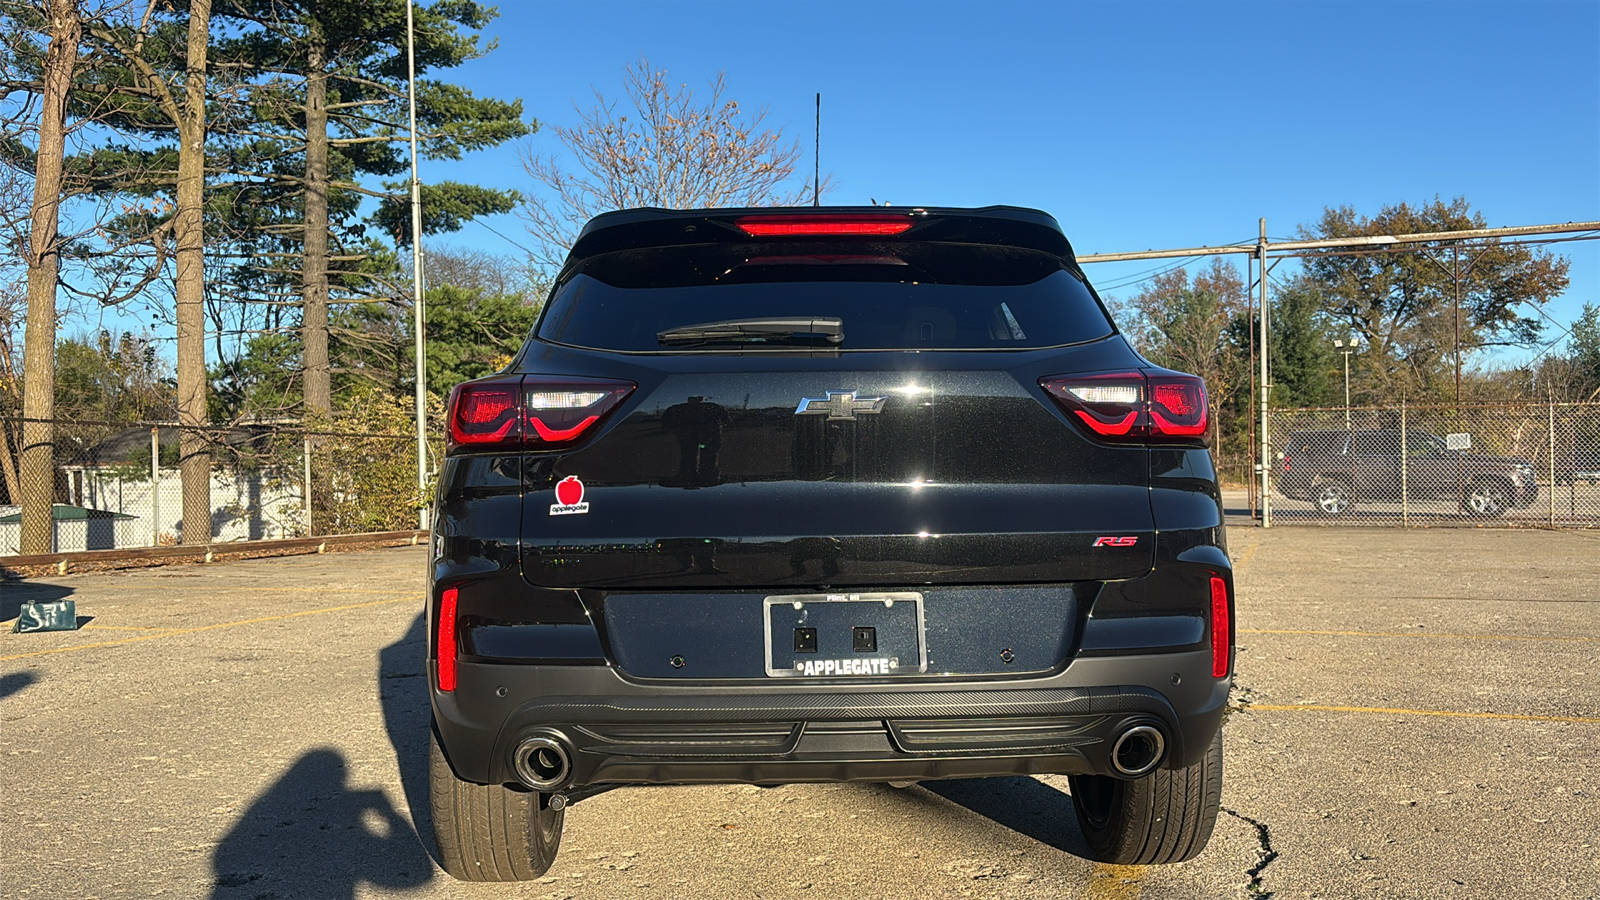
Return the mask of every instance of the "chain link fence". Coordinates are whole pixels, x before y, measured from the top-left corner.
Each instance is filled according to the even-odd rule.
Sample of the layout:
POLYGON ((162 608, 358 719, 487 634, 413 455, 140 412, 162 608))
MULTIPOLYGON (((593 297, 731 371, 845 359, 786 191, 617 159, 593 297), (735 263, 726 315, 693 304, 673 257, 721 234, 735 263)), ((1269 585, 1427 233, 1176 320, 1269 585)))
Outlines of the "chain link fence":
POLYGON ((1281 409, 1270 412, 1272 519, 1277 524, 1412 526, 1466 525, 1470 526, 1600 528, 1600 405, 1545 402, 1462 406, 1395 406, 1318 409, 1281 409))
POLYGON ((52 419, 53 464, 48 477, 36 477, 23 463, 24 419, 0 418, 0 439, 5 441, 0 467, 0 557, 23 553, 24 497, 50 498, 49 552, 148 548, 198 542, 186 522, 180 454, 202 448, 208 462, 203 501, 191 506, 207 510, 207 520, 199 531, 209 543, 231 543, 415 529, 420 498, 416 482, 416 436, 343 431, 336 427, 312 431, 296 424, 259 424, 187 429, 172 423, 123 424, 68 418, 52 419))

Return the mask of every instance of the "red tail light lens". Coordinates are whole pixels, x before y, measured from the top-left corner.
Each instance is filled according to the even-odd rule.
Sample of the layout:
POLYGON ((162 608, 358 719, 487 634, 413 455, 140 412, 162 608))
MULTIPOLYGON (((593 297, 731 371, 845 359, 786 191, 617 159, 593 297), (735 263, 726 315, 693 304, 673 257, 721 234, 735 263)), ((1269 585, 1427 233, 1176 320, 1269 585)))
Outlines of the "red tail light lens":
POLYGON ((883 236, 900 234, 912 228, 912 220, 906 215, 852 214, 829 215, 756 215, 740 217, 734 224, 750 236, 883 236))
POLYGON ((1129 443, 1205 443, 1208 429, 1207 401, 1203 381, 1196 377, 1175 373, 1120 372, 1107 374, 1047 377, 1039 383, 1070 415, 1088 428, 1097 437, 1106 441, 1129 443))
POLYGON ((522 448, 534 450, 558 449, 577 442, 637 387, 631 382, 530 375, 463 383, 452 392, 448 415, 449 435, 451 446, 522 448))
POLYGON ((1212 673, 1214 677, 1225 677, 1229 672, 1231 636, 1231 617, 1227 586, 1225 581, 1219 576, 1213 576, 1210 580, 1211 598, 1211 630, 1213 661, 1212 673))
POLYGON ((1198 437, 1205 434, 1208 426, 1207 403, 1203 381, 1196 377, 1184 375, 1150 375, 1149 380, 1151 400, 1149 409, 1153 433, 1173 437, 1198 437))
POLYGON ((470 382, 458 385, 452 392, 449 403, 448 424, 450 443, 460 445, 514 443, 521 440, 519 402, 520 378, 507 380, 470 382))
POLYGON ((436 646, 436 666, 438 690, 442 692, 455 691, 457 684, 457 667, 458 647, 456 637, 456 619, 458 595, 458 587, 449 587, 442 592, 438 609, 438 628, 436 646))

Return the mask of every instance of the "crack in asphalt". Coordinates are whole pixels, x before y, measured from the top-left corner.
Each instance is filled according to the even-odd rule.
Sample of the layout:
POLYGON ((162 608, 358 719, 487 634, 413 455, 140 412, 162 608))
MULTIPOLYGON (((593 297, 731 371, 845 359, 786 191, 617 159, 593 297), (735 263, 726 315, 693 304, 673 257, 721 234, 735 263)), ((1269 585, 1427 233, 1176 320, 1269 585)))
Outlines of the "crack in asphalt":
POLYGON ((1275 892, 1266 890, 1262 883, 1264 870, 1279 857, 1279 852, 1273 848, 1269 826, 1261 821, 1226 807, 1220 807, 1219 811, 1240 820, 1253 828, 1256 834, 1258 863, 1246 872, 1249 879, 1247 889, 1252 897, 1263 898, 1272 898, 1275 892))

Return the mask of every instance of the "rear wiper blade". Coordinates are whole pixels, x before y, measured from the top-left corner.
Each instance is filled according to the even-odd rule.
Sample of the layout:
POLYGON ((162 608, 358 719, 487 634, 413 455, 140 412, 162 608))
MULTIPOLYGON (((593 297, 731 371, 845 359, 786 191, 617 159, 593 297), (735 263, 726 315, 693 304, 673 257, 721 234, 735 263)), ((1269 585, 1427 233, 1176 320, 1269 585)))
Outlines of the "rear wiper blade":
POLYGON ((711 342, 751 343, 815 343, 840 344, 844 339, 842 320, 836 317, 773 317, 727 320, 679 327, 658 332, 659 344, 673 344, 711 342))

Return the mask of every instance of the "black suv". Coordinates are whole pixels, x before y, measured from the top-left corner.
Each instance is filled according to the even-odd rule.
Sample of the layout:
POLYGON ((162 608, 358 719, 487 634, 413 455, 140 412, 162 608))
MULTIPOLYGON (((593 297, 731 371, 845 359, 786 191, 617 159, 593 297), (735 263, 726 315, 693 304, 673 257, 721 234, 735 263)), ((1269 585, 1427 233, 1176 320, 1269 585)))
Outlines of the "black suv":
POLYGON ((1208 841, 1220 803, 1223 717, 1230 684, 1233 585, 1208 434, 1207 397, 1200 379, 1153 366, 1130 349, 1085 279, 1055 219, 1036 210, 819 208, 695 211, 632 210, 598 216, 581 232, 528 342, 503 373, 457 386, 448 407, 448 446, 436 499, 428 610, 433 723, 432 814, 444 868, 459 879, 537 878, 554 861, 567 805, 611 786, 695 783, 893 782, 1046 773, 1068 774, 1078 821, 1096 859, 1131 864, 1176 862, 1197 854, 1208 841))
POLYGON ((1276 466, 1276 485, 1285 498, 1310 501, 1323 516, 1344 516, 1360 501, 1383 500, 1399 501, 1403 494, 1413 500, 1445 499, 1458 500, 1464 512, 1477 517, 1499 517, 1510 508, 1527 508, 1539 495, 1533 464, 1524 459, 1483 455, 1448 449, 1445 440, 1423 431, 1391 429, 1292 431, 1284 441, 1276 466))

